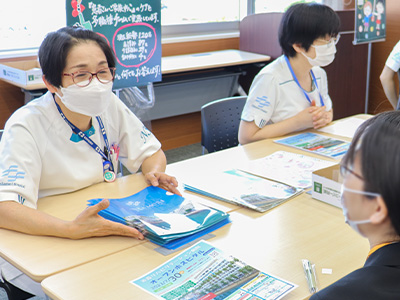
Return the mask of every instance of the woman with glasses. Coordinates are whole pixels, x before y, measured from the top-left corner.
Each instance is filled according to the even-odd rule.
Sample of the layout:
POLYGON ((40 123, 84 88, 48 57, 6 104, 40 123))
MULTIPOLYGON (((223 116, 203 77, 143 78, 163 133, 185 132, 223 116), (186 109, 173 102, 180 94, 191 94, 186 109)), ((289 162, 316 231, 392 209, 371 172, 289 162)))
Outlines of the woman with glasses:
MULTIPOLYGON (((117 234, 143 238, 135 229, 103 220, 98 224, 92 224, 93 228, 82 219, 71 224, 45 216, 35 210, 38 198, 56 194, 74 191, 102 181, 112 182, 115 178, 118 167, 116 160, 120 160, 131 173, 137 172, 140 168, 149 184, 156 185, 178 194, 176 178, 164 174, 166 159, 159 142, 112 91, 115 69, 115 60, 112 52, 105 39, 91 31, 80 28, 66 27, 46 36, 39 50, 39 60, 48 92, 15 112, 7 122, 0 149, 0 167, 3 175, 0 179, 0 227, 40 235, 48 235, 72 238, 84 238, 89 236, 117 234), (18 213, 11 215, 5 213, 12 209, 18 213)), ((85 213, 88 221, 97 214, 96 210, 104 209, 107 204, 106 200, 85 213)))
POLYGON ((327 77, 325 71, 320 67, 329 65, 334 59, 336 51, 336 44, 339 39, 338 35, 340 23, 338 15, 329 7, 321 4, 312 3, 294 4, 286 11, 281 21, 279 32, 279 41, 284 54, 263 68, 255 77, 249 91, 248 98, 242 113, 239 131, 239 142, 243 144, 263 139, 281 136, 292 132, 312 128, 319 128, 331 122, 333 117, 332 103, 328 93, 327 77))
POLYGON ((346 223, 357 232, 368 239, 370 248, 364 267, 353 272, 312 296, 310 300, 323 299, 400 299, 400 184, 400 155, 400 111, 390 111, 378 115, 366 121, 358 130, 347 154, 343 159, 341 169, 343 178, 342 205, 346 223))
POLYGON ((178 194, 176 179, 164 173, 166 166, 166 159, 159 142, 145 127, 142 123, 112 92, 113 81, 115 72, 115 60, 112 52, 105 39, 91 31, 80 28, 66 27, 47 35, 39 49, 39 60, 43 73, 43 79, 48 91, 45 95, 32 101, 15 112, 7 122, 0 146, 0 227, 29 234, 78 239, 95 236, 119 235, 143 239, 143 235, 134 228, 100 218, 97 213, 109 205, 108 200, 104 200, 97 205, 87 208, 74 221, 65 221, 36 210, 38 198, 56 194, 72 192, 102 181, 110 182, 115 179, 118 166, 116 161, 120 160, 131 173, 135 173, 140 168, 149 184, 161 187, 178 194))

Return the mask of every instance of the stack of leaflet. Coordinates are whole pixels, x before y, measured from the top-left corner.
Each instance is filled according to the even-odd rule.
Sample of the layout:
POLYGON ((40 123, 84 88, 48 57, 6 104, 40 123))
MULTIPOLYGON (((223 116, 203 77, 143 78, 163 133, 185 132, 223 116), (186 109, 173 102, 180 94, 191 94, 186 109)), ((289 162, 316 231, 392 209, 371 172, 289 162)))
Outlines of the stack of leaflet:
POLYGON ((301 193, 303 189, 294 187, 283 183, 276 182, 235 169, 219 172, 213 172, 199 179, 195 175, 184 182, 184 189, 213 198, 253 209, 260 212, 264 212, 301 193))
MULTIPOLYGON (((213 208, 197 203, 191 201, 178 195, 172 194, 161 188, 150 186, 135 194, 125 198, 113 199, 109 199, 110 203, 108 208, 99 212, 99 215, 107 219, 131 226, 143 233, 145 237, 151 241, 168 249, 175 249, 229 223, 229 214, 213 208)), ((98 203, 103 199, 93 199, 88 201, 89 207, 98 203)))

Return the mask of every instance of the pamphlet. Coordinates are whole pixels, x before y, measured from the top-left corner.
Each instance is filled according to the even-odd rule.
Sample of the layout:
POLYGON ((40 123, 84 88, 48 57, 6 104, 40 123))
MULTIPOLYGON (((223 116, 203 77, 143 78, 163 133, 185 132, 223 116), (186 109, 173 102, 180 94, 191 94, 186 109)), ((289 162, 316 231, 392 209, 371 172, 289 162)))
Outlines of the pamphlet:
POLYGON ((355 117, 352 117, 347 119, 339 121, 327 126, 325 126, 317 130, 319 131, 332 134, 347 137, 352 139, 354 135, 359 126, 366 120, 355 117))
POLYGON ((280 299, 298 287, 297 285, 275 276, 260 271, 240 260, 225 253, 211 244, 205 241, 200 241, 194 245, 165 263, 141 277, 130 282, 159 299, 170 300, 180 299, 181 300, 220 300, 224 299, 233 300, 241 299, 256 300, 276 300, 280 299))
POLYGON ((190 191, 224 201, 250 208, 260 212, 264 212, 301 193, 302 189, 276 182, 235 169, 212 173, 200 178, 193 176, 184 182, 184 188, 190 191))
MULTIPOLYGON (((161 245, 169 249, 174 249, 226 224, 229 223, 229 214, 221 211, 201 204, 171 193, 158 187, 150 186, 141 191, 125 198, 113 199, 109 199, 110 203, 109 207, 99 212, 99 215, 107 219, 131 226, 139 230, 147 238, 156 244, 161 245)), ((88 201, 90 206, 98 203, 103 199, 93 199, 88 201)))
POLYGON ((328 137, 314 133, 307 132, 274 141, 274 142, 299 149, 318 154, 337 159, 341 158, 347 151, 350 145, 350 142, 348 142, 328 137))
POLYGON ((333 162, 305 155, 284 151, 277 151, 272 154, 262 158, 250 161, 239 167, 240 170, 259 176, 298 188, 306 189, 312 187, 312 172, 324 168, 334 165, 337 162, 333 162))

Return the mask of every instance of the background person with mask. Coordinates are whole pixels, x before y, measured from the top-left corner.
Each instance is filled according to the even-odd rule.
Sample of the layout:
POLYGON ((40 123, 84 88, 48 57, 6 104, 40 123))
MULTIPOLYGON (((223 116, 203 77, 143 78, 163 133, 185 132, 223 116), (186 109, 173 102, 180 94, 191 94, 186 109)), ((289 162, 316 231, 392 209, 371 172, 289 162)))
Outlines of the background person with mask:
POLYGON ((341 169, 344 180, 343 184, 342 197, 343 214, 347 223, 357 232, 368 239, 370 248, 364 267, 353 272, 312 296, 310 300, 325 299, 357 299, 370 300, 383 299, 388 300, 400 298, 400 189, 399 181, 400 177, 400 155, 400 111, 390 111, 379 114, 363 123, 357 131, 349 150, 342 162, 341 169))
MULTIPOLYGON (((67 27, 48 34, 39 48, 39 60, 43 73, 43 79, 49 91, 41 97, 32 101, 15 112, 6 123, 5 130, 0 143, 0 220, 0 227, 29 234, 77 239, 95 236, 119 235, 142 239, 143 235, 134 228, 99 217, 98 212, 108 207, 109 201, 105 200, 85 210, 72 221, 61 220, 37 210, 37 200, 42 197, 70 192, 104 181, 113 181, 117 167, 112 151, 119 148, 119 158, 131 173, 137 172, 140 167, 148 183, 179 194, 176 179, 164 173, 166 166, 166 159, 159 142, 145 127, 141 122, 112 92, 115 62, 113 53, 105 40, 94 32, 80 28, 67 27)), ((26 280, 22 278, 18 286, 35 294, 37 292, 24 285, 26 280)))
POLYGON ((284 54, 266 66, 256 75, 250 88, 248 98, 242 113, 239 131, 239 143, 244 144, 263 139, 281 136, 293 132, 313 127, 319 128, 331 122, 333 118, 332 102, 328 94, 327 76, 324 70, 319 67, 329 65, 334 59, 340 23, 338 15, 329 6, 313 3, 293 4, 283 16, 279 31, 279 41, 284 54))
POLYGON ((396 90, 395 74, 398 73, 398 79, 400 83, 400 40, 395 46, 388 57, 383 70, 380 76, 380 80, 386 96, 389 101, 393 107, 398 110, 400 109, 400 99, 399 94, 396 90))

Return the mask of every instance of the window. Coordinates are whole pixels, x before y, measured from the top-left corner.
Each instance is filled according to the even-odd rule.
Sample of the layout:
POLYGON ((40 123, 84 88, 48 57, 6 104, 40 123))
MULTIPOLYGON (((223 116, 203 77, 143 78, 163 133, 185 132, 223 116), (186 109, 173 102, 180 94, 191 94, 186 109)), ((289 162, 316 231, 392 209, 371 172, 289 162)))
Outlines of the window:
MULTIPOLYGON (((214 33, 227 33, 238 32, 239 22, 249 12, 284 11, 291 3, 300 1, 292 0, 203 0, 161 0, 162 28, 163 38, 199 35, 214 33)), ((25 0, 4 1, 0 13, 0 57, 36 55, 37 49, 47 32, 63 27, 66 23, 65 5, 70 5, 70 0, 43 0, 37 1, 25 0)), ((84 0, 84 3, 91 0, 84 0)), ((302 2, 312 2, 306 0, 302 2)))
POLYGON ((256 13, 275 12, 284 12, 292 3, 297 2, 304 2, 308 3, 313 2, 321 3, 324 1, 322 0, 296 0, 298 1, 290 0, 282 0, 278 1, 270 0, 255 0, 254 8, 254 12, 256 13))

